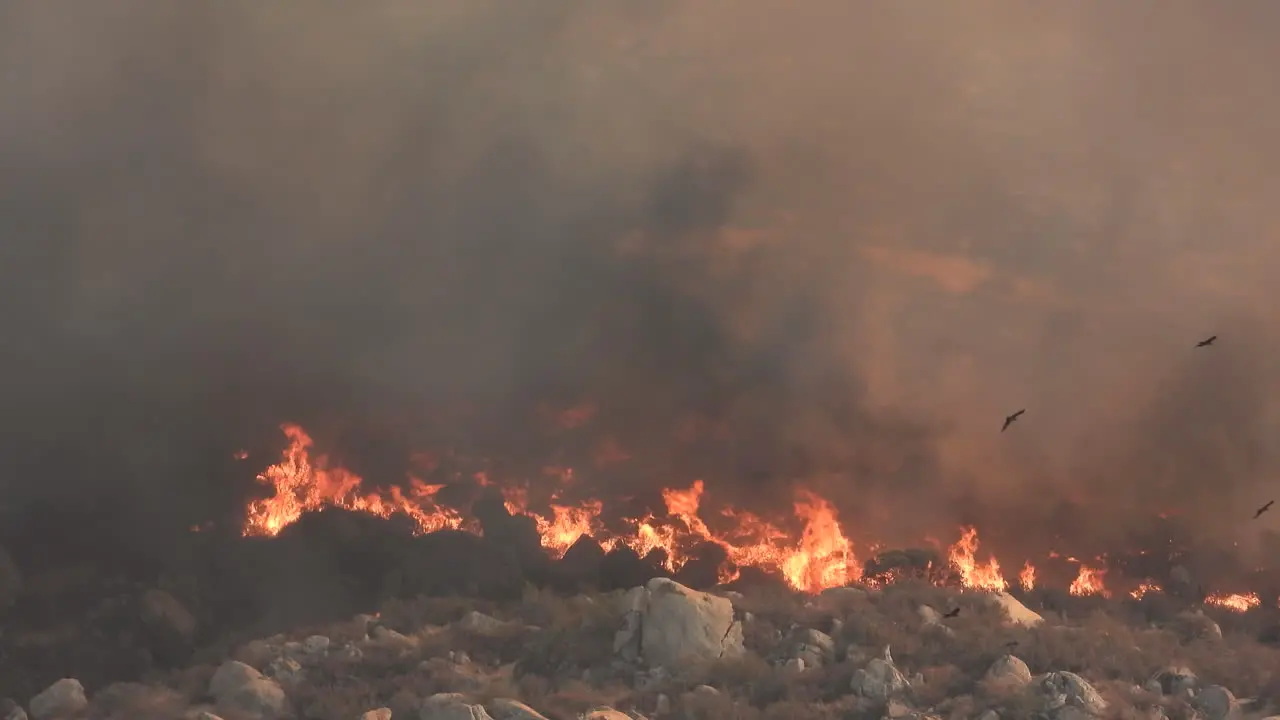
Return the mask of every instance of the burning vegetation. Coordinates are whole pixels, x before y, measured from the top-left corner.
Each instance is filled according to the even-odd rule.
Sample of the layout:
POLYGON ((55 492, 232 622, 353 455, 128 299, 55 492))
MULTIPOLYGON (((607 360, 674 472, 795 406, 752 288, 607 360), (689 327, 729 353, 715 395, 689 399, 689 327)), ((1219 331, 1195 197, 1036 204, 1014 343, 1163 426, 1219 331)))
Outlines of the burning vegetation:
MULTIPOLYGON (((855 544, 832 502, 810 490, 797 490, 790 509, 790 525, 730 505, 709 511, 703 501, 706 489, 703 480, 661 490, 663 509, 633 517, 606 517, 604 500, 590 499, 570 503, 562 499, 562 489, 574 482, 573 470, 553 466, 543 472, 558 485, 543 508, 533 507, 528 485, 501 485, 480 471, 458 482, 501 495, 506 514, 531 520, 544 553, 551 559, 563 559, 580 541, 591 540, 605 553, 625 550, 674 574, 701 555, 707 546, 720 549, 715 578, 721 583, 735 582, 747 569, 773 574, 795 590, 812 593, 857 582, 877 586, 912 577, 981 591, 1036 590, 1040 573, 1034 558, 1026 558, 1017 574, 1008 574, 994 554, 982 552, 978 527, 958 527, 959 538, 948 545, 931 539, 932 550, 893 551, 871 541, 855 544)), ((437 497, 448 486, 409 476, 406 487, 370 488, 358 474, 331 463, 328 457, 315 451, 315 442, 301 426, 287 424, 282 428, 288 442, 279 461, 256 476, 269 493, 247 505, 242 535, 272 538, 308 513, 337 508, 382 518, 401 517, 411 521, 415 534, 424 535, 450 529, 479 536, 485 533, 482 521, 437 497)), ((1043 560, 1073 565, 1075 577, 1064 590, 1072 596, 1111 598, 1116 591, 1137 600, 1165 590, 1156 579, 1113 573, 1106 557, 1084 560, 1051 552, 1043 560)), ((1264 603, 1258 592, 1204 594, 1205 603, 1242 613, 1264 603)), ((577 425, 587 421, 574 415, 577 425)))

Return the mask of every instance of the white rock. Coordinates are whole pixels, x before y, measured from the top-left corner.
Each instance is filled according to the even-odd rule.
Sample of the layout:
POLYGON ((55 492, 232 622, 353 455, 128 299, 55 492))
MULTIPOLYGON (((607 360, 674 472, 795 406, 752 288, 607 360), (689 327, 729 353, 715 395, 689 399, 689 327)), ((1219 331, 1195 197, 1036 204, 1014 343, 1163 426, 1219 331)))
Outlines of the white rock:
POLYGON ((331 638, 321 635, 313 635, 304 639, 302 643, 302 648, 304 652, 310 655, 322 655, 327 653, 331 644, 331 638))
POLYGON ((1063 710, 1068 707, 1077 709, 1089 714, 1100 715, 1107 709, 1107 703, 1091 684, 1075 673, 1061 671, 1049 673, 1039 676, 1032 681, 1034 689, 1041 697, 1046 710, 1051 712, 1063 710))
POLYGON ((654 578, 642 587, 634 588, 624 596, 624 627, 615 635, 614 650, 626 660, 642 659, 648 664, 676 668, 701 661, 740 656, 744 653, 742 626, 734 617, 733 605, 728 599, 693 590, 666 578, 654 578))
POLYGON ((1032 675, 1026 663, 1015 656, 1006 654, 994 662, 985 675, 985 679, 989 682, 1003 685, 1018 686, 1023 686, 1031 682, 1032 675))
POLYGON ((508 624, 498 619, 477 611, 470 611, 456 625, 462 631, 480 635, 492 635, 500 632, 506 628, 508 624))
POLYGON ((242 714, 254 717, 271 718, 285 714, 288 709, 288 702, 284 692, 278 684, 246 664, 236 661, 228 661, 221 665, 210 680, 209 693, 214 699, 220 712, 232 715, 242 714))
POLYGON ((377 643, 384 646, 404 650, 408 650, 417 647, 418 643, 416 639, 407 636, 384 626, 377 626, 373 631, 372 636, 372 640, 377 643))
POLYGON ((65 678, 57 681, 29 701, 28 706, 31 717, 35 720, 42 720, 77 714, 89 706, 83 685, 76 679, 65 678))
POLYGON ((1043 623, 1043 619, 1040 615, 1029 609, 1011 595, 1005 592, 992 592, 980 596, 989 604, 1003 609, 1008 618, 1009 624, 1025 627, 1034 627, 1043 623))
POLYGON ((878 702, 886 702, 890 699, 901 695, 909 689, 909 684, 901 672, 889 662, 879 658, 871 659, 865 669, 860 669, 855 672, 850 685, 852 692, 857 695, 878 702))

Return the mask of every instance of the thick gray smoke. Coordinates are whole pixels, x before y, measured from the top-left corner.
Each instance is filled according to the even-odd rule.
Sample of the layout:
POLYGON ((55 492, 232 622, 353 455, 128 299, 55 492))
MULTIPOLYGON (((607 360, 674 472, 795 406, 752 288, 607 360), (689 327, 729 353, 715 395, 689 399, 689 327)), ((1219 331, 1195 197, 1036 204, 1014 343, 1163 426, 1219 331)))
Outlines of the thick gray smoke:
POLYGON ((536 455, 538 408, 596 402, 598 429, 635 457, 624 490, 707 479, 711 497, 786 503, 799 483, 836 499, 851 533, 907 542, 978 521, 1002 547, 1048 547, 1074 537, 1109 548, 1155 510, 1179 511, 1207 539, 1245 544, 1266 522, 1240 527, 1275 484, 1276 296, 1280 89, 1274 81, 1280 11, 1272 2, 1085 2, 1032 9, 1015 1, 960 5, 761 0, 466 2, 169 3, 132 1, 94 4, 0 2, 0 295, 6 307, 0 363, 0 487, 10 508, 80 497, 141 535, 183 527, 242 500, 247 478, 231 452, 272 447, 278 422, 298 421, 348 450, 366 476, 397 480, 409 450, 430 443, 536 455), (1024 406, 1029 412, 1009 433, 998 433, 1003 415, 1024 406), (1216 332, 1220 346, 1192 351, 1194 341, 1216 332))

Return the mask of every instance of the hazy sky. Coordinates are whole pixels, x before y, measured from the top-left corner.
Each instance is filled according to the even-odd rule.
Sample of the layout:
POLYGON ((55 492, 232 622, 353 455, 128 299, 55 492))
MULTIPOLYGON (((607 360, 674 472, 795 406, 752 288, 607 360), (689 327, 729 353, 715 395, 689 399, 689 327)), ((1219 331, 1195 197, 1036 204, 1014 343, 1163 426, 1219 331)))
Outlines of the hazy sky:
POLYGON ((521 432, 536 405, 598 401, 602 426, 680 485, 709 470, 674 449, 670 429, 695 417, 724 450, 723 478, 755 477, 771 488, 813 483, 837 498, 849 521, 910 537, 972 518, 1041 527, 1060 498, 1089 502, 1104 536, 1141 508, 1182 507, 1221 539, 1274 489, 1279 332, 1273 303, 1280 262, 1276 128, 1280 126, 1280 7, 1270 0, 919 3, 769 0, 328 2, 0 2, 0 369, 0 482, 11 496, 111 492, 148 517, 160 506, 183 518, 230 494, 228 448, 276 441, 275 424, 292 420, 472 436, 521 432), (1010 433, 997 432, 1004 414, 1029 408, 1010 433), (1193 351, 1194 342, 1216 332, 1219 346, 1193 351))

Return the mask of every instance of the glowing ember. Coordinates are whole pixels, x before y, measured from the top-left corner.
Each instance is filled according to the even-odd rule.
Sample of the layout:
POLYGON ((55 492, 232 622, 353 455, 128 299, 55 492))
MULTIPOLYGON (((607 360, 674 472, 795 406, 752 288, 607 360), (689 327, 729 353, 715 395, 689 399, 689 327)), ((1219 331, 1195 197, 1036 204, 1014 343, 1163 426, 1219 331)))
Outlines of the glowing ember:
POLYGON ((1209 604, 1239 612, 1245 612, 1260 605, 1261 601, 1258 595, 1253 593, 1245 594, 1219 594, 1211 595, 1204 601, 1209 604))
POLYGON ((977 529, 971 527, 963 528, 962 537, 948 550, 949 560, 961 575, 961 581, 964 586, 971 588, 998 591, 1007 590, 1007 584, 1002 576, 999 564, 993 556, 986 564, 981 564, 976 561, 975 556, 978 545, 977 529))
POLYGON ((1137 586, 1134 590, 1130 591, 1130 596, 1136 599, 1140 599, 1151 593, 1155 593, 1162 592, 1162 588, 1156 583, 1149 581, 1144 581, 1137 586))
POLYGON ((1030 591, 1034 589, 1036 585, 1036 569, 1028 560, 1024 565, 1019 575, 1019 584, 1024 591, 1030 591))
POLYGON ((1069 588, 1069 594, 1077 596, 1097 595, 1108 598, 1110 595, 1103 585, 1103 579, 1106 573, 1105 569, 1090 567, 1081 563, 1078 575, 1069 588))

